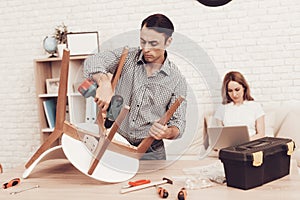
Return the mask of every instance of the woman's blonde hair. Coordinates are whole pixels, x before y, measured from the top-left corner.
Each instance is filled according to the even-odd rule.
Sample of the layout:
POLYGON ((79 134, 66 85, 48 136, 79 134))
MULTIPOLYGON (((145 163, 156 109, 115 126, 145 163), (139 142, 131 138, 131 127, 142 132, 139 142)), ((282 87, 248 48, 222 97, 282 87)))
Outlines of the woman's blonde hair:
POLYGON ((222 104, 226 104, 231 102, 233 101, 230 97, 228 93, 228 84, 230 81, 234 81, 237 82, 243 86, 244 90, 244 94, 243 98, 244 100, 253 101, 254 99, 250 94, 250 89, 248 84, 246 80, 243 75, 239 72, 235 71, 231 71, 226 74, 223 80, 222 89, 222 104))

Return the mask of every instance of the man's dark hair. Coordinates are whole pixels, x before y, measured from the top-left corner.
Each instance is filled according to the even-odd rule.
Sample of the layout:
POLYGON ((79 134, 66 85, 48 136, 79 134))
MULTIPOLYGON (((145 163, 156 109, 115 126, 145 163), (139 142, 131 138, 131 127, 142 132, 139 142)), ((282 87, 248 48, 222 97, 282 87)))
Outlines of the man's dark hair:
POLYGON ((166 39, 172 36, 173 32, 174 32, 174 28, 173 24, 169 18, 162 14, 154 14, 144 19, 141 25, 141 30, 144 26, 150 29, 152 29, 160 33, 164 33, 166 35, 166 39))

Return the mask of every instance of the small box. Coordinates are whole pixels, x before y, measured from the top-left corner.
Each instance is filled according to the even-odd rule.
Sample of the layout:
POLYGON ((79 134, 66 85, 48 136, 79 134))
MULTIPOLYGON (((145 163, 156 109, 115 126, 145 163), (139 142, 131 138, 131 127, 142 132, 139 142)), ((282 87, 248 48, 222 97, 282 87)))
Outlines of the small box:
POLYGON ((219 154, 219 158, 222 162, 224 167, 227 184, 229 186, 246 190, 259 186, 263 185, 263 184, 277 179, 289 174, 290 166, 290 158, 295 146, 294 142, 290 139, 269 137, 265 137, 260 139, 255 140, 235 146, 225 148, 221 149, 219 154))

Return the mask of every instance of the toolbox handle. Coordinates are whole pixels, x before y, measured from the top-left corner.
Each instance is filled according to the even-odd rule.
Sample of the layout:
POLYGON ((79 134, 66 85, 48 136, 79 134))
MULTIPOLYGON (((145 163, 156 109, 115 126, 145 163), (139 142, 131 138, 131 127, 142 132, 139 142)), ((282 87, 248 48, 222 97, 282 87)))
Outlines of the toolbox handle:
POLYGON ((266 141, 262 140, 264 141, 254 141, 250 143, 246 144, 248 145, 242 146, 246 148, 244 149, 251 149, 258 148, 262 146, 270 145, 273 143, 270 141, 266 141))

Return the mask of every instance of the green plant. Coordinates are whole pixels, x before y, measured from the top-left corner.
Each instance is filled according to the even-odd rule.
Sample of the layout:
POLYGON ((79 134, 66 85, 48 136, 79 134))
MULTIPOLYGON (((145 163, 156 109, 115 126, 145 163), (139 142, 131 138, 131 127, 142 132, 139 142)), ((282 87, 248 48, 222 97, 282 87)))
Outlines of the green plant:
POLYGON ((67 27, 63 22, 62 25, 57 26, 55 29, 55 37, 58 42, 58 44, 66 44, 67 40, 67 34, 68 32, 67 27))

